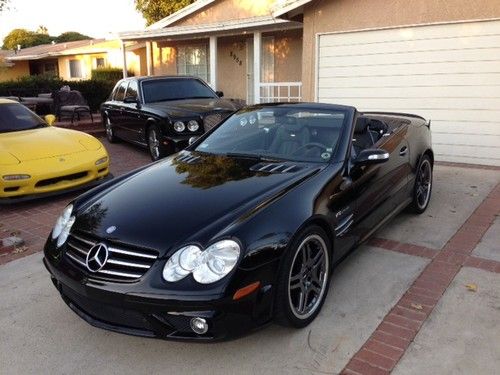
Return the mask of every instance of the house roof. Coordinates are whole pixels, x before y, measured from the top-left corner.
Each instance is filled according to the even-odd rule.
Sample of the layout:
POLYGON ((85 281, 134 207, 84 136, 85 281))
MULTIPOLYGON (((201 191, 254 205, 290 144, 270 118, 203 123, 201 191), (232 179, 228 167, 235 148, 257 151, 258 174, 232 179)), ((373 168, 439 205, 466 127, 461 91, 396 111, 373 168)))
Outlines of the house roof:
POLYGON ((168 16, 157 22, 147 27, 146 30, 150 30, 161 29, 166 27, 176 22, 213 3, 216 0, 198 0, 193 3, 168 16))
POLYGON ((229 20, 206 24, 168 27, 159 29, 149 29, 138 31, 122 32, 118 34, 121 40, 132 40, 149 39, 163 37, 181 38, 186 37, 194 38, 199 37, 205 37, 210 33, 214 35, 226 34, 232 31, 242 31, 266 28, 272 29, 278 27, 281 29, 288 29, 301 28, 303 24, 276 18, 270 15, 241 19, 229 20))
POLYGON ((274 17, 283 17, 287 15, 287 13, 294 11, 301 7, 311 2, 313 0, 286 0, 283 2, 279 3, 279 5, 274 9, 273 14, 274 17))
MULTIPOLYGON (((24 48, 16 52, 12 52, 4 58, 9 61, 34 60, 65 55, 73 54, 75 49, 81 49, 87 47, 94 46, 97 44, 104 42, 104 39, 92 39, 88 40, 85 40, 52 44, 46 44, 33 47, 24 48)), ((97 52, 96 50, 91 52, 97 52)))

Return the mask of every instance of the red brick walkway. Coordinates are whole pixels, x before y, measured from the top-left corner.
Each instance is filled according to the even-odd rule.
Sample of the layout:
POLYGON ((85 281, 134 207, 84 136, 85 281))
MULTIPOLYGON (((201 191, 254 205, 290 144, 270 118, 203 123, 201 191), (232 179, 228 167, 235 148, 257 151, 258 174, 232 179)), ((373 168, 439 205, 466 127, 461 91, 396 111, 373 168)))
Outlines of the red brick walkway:
POLYGON ((388 314, 383 319, 371 336, 351 359, 341 374, 362 375, 388 374, 393 370, 456 275, 463 266, 480 268, 487 271, 500 273, 500 262, 484 259, 470 255, 474 249, 500 212, 500 183, 493 190, 442 249, 438 250, 376 238, 371 240, 369 244, 389 250, 432 259, 430 262, 388 314))
MULTIPOLYGON (((25 241, 25 245, 17 248, 2 248, 0 243, 0 265, 16 259, 41 251, 46 240, 58 216, 69 201, 79 194, 76 193, 62 195, 56 198, 52 197, 47 199, 39 200, 28 203, 21 203, 10 206, 0 206, 0 239, 15 235, 20 237, 25 241)), ((150 157, 146 151, 124 143, 112 144, 107 143, 105 139, 99 139, 104 143, 110 155, 111 163, 111 171, 113 175, 117 176, 150 162, 150 157)))

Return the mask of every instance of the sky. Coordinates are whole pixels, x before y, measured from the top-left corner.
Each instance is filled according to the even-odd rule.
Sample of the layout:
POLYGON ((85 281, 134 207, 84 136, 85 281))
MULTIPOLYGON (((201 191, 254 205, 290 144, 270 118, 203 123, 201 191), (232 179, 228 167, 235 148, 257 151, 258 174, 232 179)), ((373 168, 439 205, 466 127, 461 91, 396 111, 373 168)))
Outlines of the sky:
POLYGON ((121 31, 139 30, 145 28, 145 21, 135 9, 134 0, 10 0, 8 9, 0 12, 0 46, 4 38, 13 28, 24 28, 35 31, 40 25, 47 26, 50 35, 56 36, 66 31, 76 31, 95 38, 112 38, 114 33, 121 31))

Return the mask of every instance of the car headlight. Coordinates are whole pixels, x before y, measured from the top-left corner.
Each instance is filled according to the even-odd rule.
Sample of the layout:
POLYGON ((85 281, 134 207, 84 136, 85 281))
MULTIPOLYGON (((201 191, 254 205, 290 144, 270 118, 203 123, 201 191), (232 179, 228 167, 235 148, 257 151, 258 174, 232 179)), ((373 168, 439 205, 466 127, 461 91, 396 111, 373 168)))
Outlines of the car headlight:
POLYGON ((75 221, 75 217, 71 215, 73 210, 73 205, 69 204, 64 210, 57 220, 55 225, 52 231, 52 238, 53 240, 57 239, 57 247, 62 246, 66 241, 69 235, 70 230, 75 221))
POLYGON ((182 248, 173 254, 167 262, 163 270, 163 278, 169 282, 174 282, 182 279, 192 273, 194 278, 198 283, 205 284, 209 284, 220 280, 233 270, 240 256, 240 247, 237 242, 230 240, 223 240, 213 244, 203 251, 198 246, 190 245, 182 248))
POLYGON ((188 123, 187 127, 189 131, 194 132, 198 130, 199 129, 199 125, 197 121, 195 120, 190 120, 188 123))
POLYGON ((102 158, 101 158, 96 161, 95 164, 96 166, 106 163, 108 161, 108 157, 107 156, 102 158))
POLYGON ((15 175, 4 175, 3 178, 4 180, 9 181, 13 181, 30 179, 31 177, 30 175, 26 174, 19 174, 15 175))
POLYGON ((181 121, 176 121, 173 126, 175 131, 181 133, 179 132, 183 132, 185 129, 185 124, 181 121))

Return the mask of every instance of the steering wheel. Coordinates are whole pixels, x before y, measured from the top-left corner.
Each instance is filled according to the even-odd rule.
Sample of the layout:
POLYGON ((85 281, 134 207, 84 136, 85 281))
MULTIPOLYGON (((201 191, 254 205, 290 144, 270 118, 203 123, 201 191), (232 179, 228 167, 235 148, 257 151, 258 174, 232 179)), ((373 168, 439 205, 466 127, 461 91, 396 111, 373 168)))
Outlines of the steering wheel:
POLYGON ((293 152, 292 151, 292 155, 296 155, 297 154, 304 149, 308 149, 316 147, 321 149, 321 151, 325 151, 326 152, 328 148, 324 145, 320 143, 314 142, 310 142, 300 147, 293 152))

